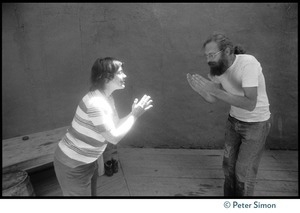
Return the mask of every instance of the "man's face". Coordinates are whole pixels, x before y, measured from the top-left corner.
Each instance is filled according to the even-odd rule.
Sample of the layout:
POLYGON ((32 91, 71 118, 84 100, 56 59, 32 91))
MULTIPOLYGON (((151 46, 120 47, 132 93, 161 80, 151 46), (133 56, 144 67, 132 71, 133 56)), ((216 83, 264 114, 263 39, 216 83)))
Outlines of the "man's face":
POLYGON ((228 68, 228 60, 224 52, 219 50, 217 43, 213 42, 209 42, 205 47, 205 54, 207 58, 207 62, 210 68, 210 74, 214 76, 219 76, 223 74, 228 68))

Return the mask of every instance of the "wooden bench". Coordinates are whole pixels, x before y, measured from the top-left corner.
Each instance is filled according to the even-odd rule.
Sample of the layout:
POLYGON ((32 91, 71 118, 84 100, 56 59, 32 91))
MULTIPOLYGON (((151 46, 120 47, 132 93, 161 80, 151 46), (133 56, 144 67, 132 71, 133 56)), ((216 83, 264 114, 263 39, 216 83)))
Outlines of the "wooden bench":
POLYGON ((53 158, 54 152, 58 143, 63 136, 66 132, 69 126, 66 126, 52 130, 26 135, 26 136, 30 137, 26 140, 23 140, 23 136, 2 140, 2 156, 3 154, 2 171, 3 173, 12 171, 17 170, 21 170, 31 172, 44 168, 49 167, 53 165, 53 158))

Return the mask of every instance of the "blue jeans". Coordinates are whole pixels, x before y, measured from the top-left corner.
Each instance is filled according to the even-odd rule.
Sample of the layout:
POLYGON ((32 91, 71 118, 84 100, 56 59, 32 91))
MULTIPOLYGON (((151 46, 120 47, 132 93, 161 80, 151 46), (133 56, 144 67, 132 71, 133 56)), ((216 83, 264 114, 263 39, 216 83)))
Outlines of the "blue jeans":
POLYGON ((84 165, 73 168, 67 166, 63 164, 54 157, 54 167, 55 171, 58 181, 63 193, 63 196, 97 196, 97 180, 98 176, 97 169, 98 168, 97 161, 84 165))
POLYGON ((224 188, 224 196, 236 197, 247 196, 253 196, 256 177, 259 165, 265 146, 266 138, 269 133, 271 125, 269 120, 261 122, 243 122, 234 118, 229 115, 226 125, 225 140, 225 144, 223 162, 223 169, 225 177, 224 188))

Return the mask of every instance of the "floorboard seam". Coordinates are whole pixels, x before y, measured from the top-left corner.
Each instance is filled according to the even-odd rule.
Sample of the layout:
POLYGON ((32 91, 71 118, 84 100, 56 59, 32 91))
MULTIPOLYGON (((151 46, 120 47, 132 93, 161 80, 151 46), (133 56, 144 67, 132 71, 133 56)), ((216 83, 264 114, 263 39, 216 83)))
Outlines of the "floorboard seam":
POLYGON ((127 190, 128 190, 129 196, 131 196, 131 193, 129 189, 127 180, 126 179, 125 173, 124 173, 121 161, 120 159, 119 162, 120 166, 122 169, 121 170, 123 175, 127 190))

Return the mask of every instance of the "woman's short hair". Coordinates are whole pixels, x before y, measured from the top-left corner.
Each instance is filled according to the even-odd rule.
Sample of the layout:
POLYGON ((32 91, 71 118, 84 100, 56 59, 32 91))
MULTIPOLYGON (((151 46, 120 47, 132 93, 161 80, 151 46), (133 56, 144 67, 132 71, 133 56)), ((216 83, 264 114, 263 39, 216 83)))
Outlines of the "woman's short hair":
POLYGON ((122 62, 115 58, 111 57, 107 57, 103 58, 98 58, 94 63, 91 70, 91 75, 90 79, 91 83, 90 91, 93 91, 97 89, 103 90, 101 89, 104 89, 105 82, 106 83, 114 78, 115 74, 119 69, 119 68, 123 66, 123 62, 122 62))
POLYGON ((215 42, 218 44, 219 50, 224 50, 227 48, 231 49, 230 50, 230 54, 243 54, 246 52, 241 46, 237 45, 234 46, 231 40, 223 34, 221 33, 215 33, 208 37, 207 40, 204 42, 203 47, 204 49, 206 45, 211 42, 215 42))

